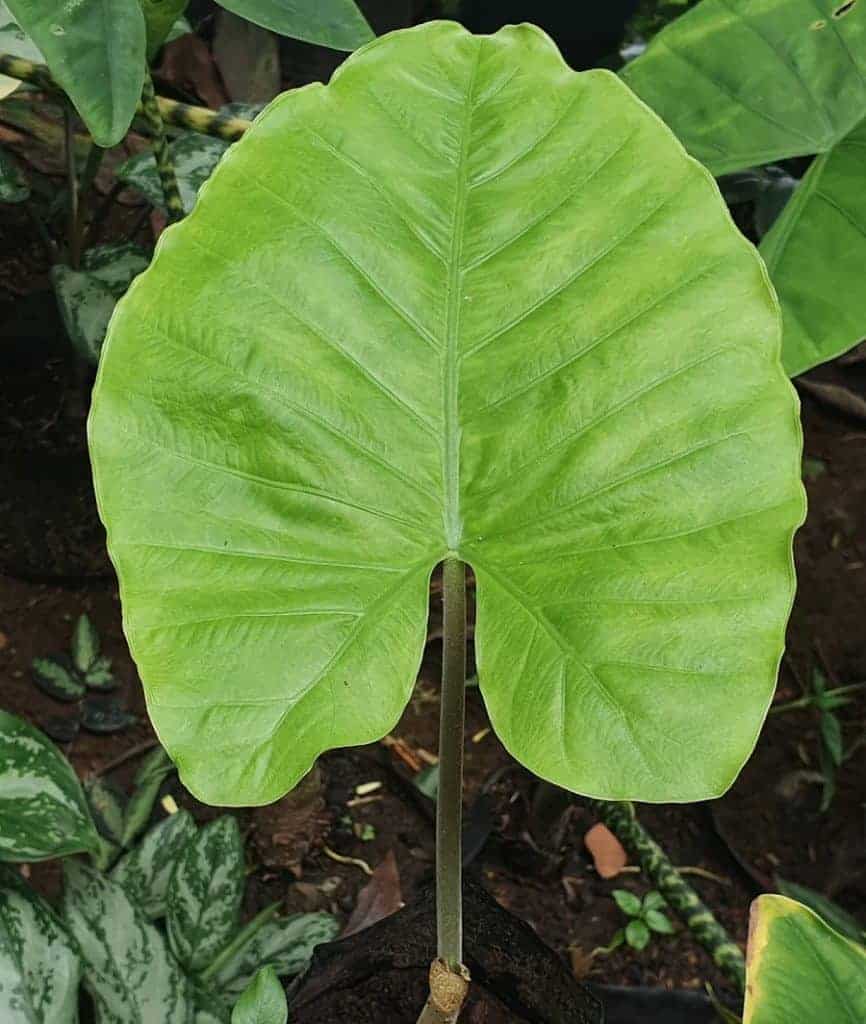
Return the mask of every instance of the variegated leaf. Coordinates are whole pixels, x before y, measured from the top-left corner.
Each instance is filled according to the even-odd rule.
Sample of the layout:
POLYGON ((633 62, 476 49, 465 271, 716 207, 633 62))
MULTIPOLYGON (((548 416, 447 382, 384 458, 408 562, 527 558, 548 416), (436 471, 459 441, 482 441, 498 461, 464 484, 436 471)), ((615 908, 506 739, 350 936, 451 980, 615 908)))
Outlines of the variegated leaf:
POLYGON ((5 1024, 74 1024, 78 1019, 78 991, 81 972, 80 959, 72 941, 52 908, 33 892, 14 871, 4 867, 0 872, 0 1020, 5 1024))
POLYGON ((197 972, 207 967, 231 938, 238 925, 245 878, 243 846, 236 818, 226 815, 205 826, 188 846, 171 879, 168 896, 168 928, 172 950, 188 971, 197 972))
POLYGON ((236 996, 248 986, 259 969, 271 965, 279 976, 292 976, 305 968, 316 945, 333 940, 339 931, 339 925, 334 917, 326 913, 293 914, 292 916, 269 921, 251 936, 250 941, 222 966, 214 979, 217 986, 226 996, 236 996))
POLYGON ((132 901, 123 886, 77 861, 65 864, 64 916, 70 931, 80 947, 84 964, 84 980, 97 1008, 99 1024, 190 1024, 194 1010, 189 984, 180 967, 168 951, 164 938, 132 901))
POLYGON ((86 673, 92 666, 99 654, 100 648, 99 635, 90 619, 86 614, 82 614, 77 621, 72 637, 71 646, 73 661, 79 672, 86 673))
POLYGON ((79 782, 69 762, 41 732, 23 720, 5 712, 0 712, 0 861, 37 861, 79 852, 97 852, 98 836, 79 782))
POLYGON ((75 702, 85 694, 86 688, 79 678, 72 665, 64 655, 52 657, 37 657, 32 660, 31 668, 36 686, 53 699, 63 702, 75 702))
POLYGON ((148 824, 162 783, 174 770, 174 766, 163 748, 158 747, 144 759, 135 779, 135 788, 129 801, 122 839, 124 846, 129 846, 132 842, 148 824))
POLYGON ((125 815, 125 797, 112 783, 102 778, 96 778, 86 788, 87 798, 95 821, 100 832, 106 839, 119 844, 121 840, 125 815))
POLYGON ((165 916, 167 894, 172 873, 184 850, 195 834, 196 826, 188 812, 181 810, 160 822, 148 831, 140 843, 117 863, 111 873, 112 879, 122 885, 132 899, 149 918, 153 919, 165 916))
MULTIPOLYGON (((189 131, 170 144, 170 148, 180 192, 185 211, 189 212, 194 205, 200 188, 209 177, 228 146, 225 141, 189 131)), ((165 209, 165 199, 154 156, 149 150, 132 157, 119 167, 117 173, 118 179, 138 189, 154 207, 165 209)))

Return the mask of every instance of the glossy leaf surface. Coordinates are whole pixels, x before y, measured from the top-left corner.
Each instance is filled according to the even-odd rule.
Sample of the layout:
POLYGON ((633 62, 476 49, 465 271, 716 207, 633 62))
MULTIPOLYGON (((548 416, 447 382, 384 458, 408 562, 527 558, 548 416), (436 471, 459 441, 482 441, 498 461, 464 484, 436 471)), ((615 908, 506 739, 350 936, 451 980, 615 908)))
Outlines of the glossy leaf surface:
POLYGON ((272 967, 266 967, 259 971, 253 980, 241 995, 232 1013, 231 1024, 286 1024, 288 1017, 288 1009, 285 994, 276 974, 272 967))
POLYGON ((136 846, 119 860, 111 872, 112 879, 122 885, 136 904, 152 919, 164 916, 167 908, 167 895, 171 877, 187 846, 196 833, 195 823, 187 811, 181 810, 153 826, 136 846))
POLYGON ((225 816, 203 827, 187 846, 171 878, 167 897, 168 929, 172 950, 188 971, 198 972, 208 967, 230 939, 238 927, 245 879, 243 846, 237 822, 233 816, 225 816))
POLYGON ((192 1008, 187 980, 167 948, 163 936, 130 899, 123 886, 78 862, 67 862, 64 866, 63 916, 82 953, 85 984, 97 1005, 99 1024, 189 1024, 192 1008))
POLYGON ((433 23, 380 39, 344 63, 329 86, 294 91, 277 100, 223 159, 187 220, 164 234, 154 263, 117 310, 96 390, 89 432, 98 494, 123 592, 126 628, 158 732, 190 788, 212 803, 268 803, 294 785, 324 748, 373 741, 394 726, 410 694, 425 641, 430 572, 451 551, 473 566, 477 578, 479 683, 496 731, 512 753, 536 773, 578 791, 609 797, 692 800, 723 792, 751 750, 773 690, 792 593, 791 534, 803 515, 797 404, 778 360, 779 315, 760 260, 732 223, 708 172, 685 155, 668 130, 610 72, 571 73, 545 35, 526 25, 475 38, 452 23, 433 23))
POLYGON ((863 285, 863 269, 866 264, 866 120, 862 121, 842 142, 813 162, 802 182, 760 245, 783 309, 783 364, 790 375, 796 375, 849 349, 866 337, 866 289, 863 285))
POLYGON ((804 906, 783 896, 763 895, 756 900, 752 907, 747 966, 747 986, 743 1024, 790 1024, 794 1022, 830 1024, 852 1024, 866 1019, 866 948, 840 935, 804 906))
POLYGON ((78 1024, 78 991, 81 971, 79 957, 62 924, 52 909, 23 882, 17 873, 6 867, 0 871, 0 1019, 5 1024, 78 1024))
POLYGON ((98 836, 77 776, 68 761, 40 731, 16 716, 0 711, 0 861, 38 861, 79 852, 96 852, 98 845, 98 836))
POLYGON ((256 24, 286 36, 325 46, 333 49, 351 51, 373 39, 373 33, 354 0, 220 0, 220 6, 256 24))
POLYGON ((112 0, 109 8, 100 0, 75 0, 59 3, 54 0, 6 0, 11 14, 43 54, 54 78, 71 99, 98 145, 106 147, 116 144, 126 134, 140 97, 145 67, 145 24, 139 0, 112 0))
POLYGON ((621 76, 670 125, 689 151, 718 175, 794 156, 825 152, 847 134, 866 112, 866 4, 859 0, 849 4, 833 0, 704 0, 668 26, 653 39, 644 54, 626 66, 621 76))

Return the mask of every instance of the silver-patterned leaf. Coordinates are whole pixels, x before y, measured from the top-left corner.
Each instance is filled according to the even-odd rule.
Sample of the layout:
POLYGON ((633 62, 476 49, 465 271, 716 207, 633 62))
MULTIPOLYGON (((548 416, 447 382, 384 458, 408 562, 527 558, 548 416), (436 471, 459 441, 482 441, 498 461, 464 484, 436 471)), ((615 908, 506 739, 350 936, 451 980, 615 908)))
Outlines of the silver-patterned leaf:
POLYGON ((288 1017, 288 1009, 285 993, 273 968, 268 966, 259 971, 241 995, 232 1013, 231 1024, 286 1024, 288 1017))
POLYGON ((86 673, 92 666, 99 654, 100 646, 98 633, 94 625, 86 614, 81 614, 76 623, 71 643, 73 662, 79 672, 86 673))
MULTIPOLYGON (((210 176, 229 144, 219 139, 189 131, 170 144, 170 148, 183 206, 187 213, 193 208, 200 188, 210 176)), ((148 151, 132 157, 118 168, 117 175, 119 180, 138 189, 154 207, 165 209, 165 199, 153 154, 148 151)))
POLYGON ((62 319, 71 342, 82 357, 92 362, 97 362, 110 318, 117 300, 123 295, 134 277, 148 266, 149 258, 143 250, 131 243, 115 243, 89 249, 84 255, 79 270, 63 264, 57 264, 52 268, 51 277, 62 319))
POLYGON ((0 712, 0 861, 37 861, 79 852, 97 852, 98 836, 78 779, 68 761, 42 733, 23 720, 5 712, 0 712))
POLYGON ((164 938, 132 901, 123 886, 81 863, 69 861, 64 866, 65 881, 63 911, 68 928, 80 947, 84 966, 84 982, 96 1005, 99 1024, 190 1024, 194 1009, 189 985, 180 967, 168 951, 164 938))
POLYGON ((80 960, 74 945, 54 911, 23 882, 17 873, 6 868, 0 871, 0 1020, 5 1024, 74 1024, 78 1019, 78 992, 81 970, 80 960))
POLYGON ((171 879, 168 897, 168 928, 172 950, 188 971, 197 972, 207 967, 231 938, 238 925, 245 878, 243 845, 236 818, 226 815, 205 826, 187 847, 171 879))
POLYGON ((339 931, 339 925, 334 917, 326 913, 293 914, 292 916, 269 921, 251 937, 249 942, 224 964, 214 979, 216 985, 226 996, 236 996, 248 986, 259 969, 271 965, 279 976, 292 976, 305 968, 316 945, 333 940, 339 931))
POLYGON ((34 681, 37 687, 53 699, 63 702, 74 702, 80 699, 86 691, 71 662, 63 655, 49 657, 37 657, 32 660, 31 667, 34 681))
POLYGON ((119 685, 111 670, 112 659, 102 656, 97 657, 85 674, 85 683, 90 688, 105 691, 114 690, 119 685))
POLYGON ((167 893, 172 873, 185 848, 195 834, 196 828, 194 821, 187 811, 181 810, 160 822, 149 830, 137 846, 120 859, 111 873, 111 878, 123 886, 132 899, 149 918, 153 919, 165 916, 167 893))

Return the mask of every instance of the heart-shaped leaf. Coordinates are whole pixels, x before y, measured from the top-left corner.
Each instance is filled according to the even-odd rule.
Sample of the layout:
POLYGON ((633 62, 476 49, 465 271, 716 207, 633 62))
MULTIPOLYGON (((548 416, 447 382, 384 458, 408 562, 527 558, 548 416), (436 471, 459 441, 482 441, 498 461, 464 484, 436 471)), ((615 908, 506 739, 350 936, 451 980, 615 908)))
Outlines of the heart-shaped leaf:
POLYGON ((809 909, 784 896, 762 895, 752 905, 747 964, 747 982, 743 1024, 791 1024, 795 1022, 821 1022, 825 1024, 852 1024, 866 1019, 866 949, 834 931, 809 909))
POLYGON ((196 826, 188 812, 181 810, 158 823, 146 833, 140 843, 118 861, 111 873, 112 879, 124 887, 132 899, 150 919, 165 916, 168 888, 173 871, 196 832, 196 826))
MULTIPOLYGON (((784 366, 790 375, 796 375, 849 349, 866 337, 866 298, 862 270, 866 260, 866 118, 844 140, 812 163, 806 176, 760 246, 782 304, 784 327, 784 366)), ((866 52, 866 32, 863 45, 866 52)))
POLYGON ((54 78, 71 99, 98 145, 105 147, 114 145, 123 138, 132 120, 141 93, 145 67, 146 38, 144 17, 138 0, 112 0, 110 11, 98 0, 76 0, 60 4, 53 0, 6 0, 11 14, 44 55, 54 78))
POLYGON ((288 1017, 288 1010, 285 993, 273 968, 266 967, 259 971, 241 995, 232 1013, 231 1024, 286 1024, 288 1017))
POLYGON ((72 942, 54 911, 26 885, 14 871, 4 867, 0 872, 0 1016, 4 1024, 78 1024, 78 992, 81 970, 80 960, 72 942))
POLYGON ((167 897, 168 929, 172 950, 188 972, 199 972, 206 968, 229 941, 238 926, 245 879, 243 845, 236 819, 228 814, 205 826, 186 847, 171 878, 167 897))
POLYGON ((866 4, 859 0, 849 4, 833 0, 704 0, 657 34, 643 54, 622 70, 623 79, 672 127, 689 151, 718 175, 794 156, 825 152, 843 138, 863 116, 866 109, 866 4))
POLYGON ((233 955, 222 963, 214 978, 215 985, 228 996, 235 996, 244 990, 263 966, 272 966, 278 976, 293 976, 306 968, 316 945, 333 940, 339 932, 339 924, 332 915, 325 913, 308 913, 267 920, 261 926, 250 933, 248 941, 236 949, 233 955))
POLYGON ((220 6, 256 24, 280 34, 338 50, 353 50, 373 39, 373 33, 354 0, 263 0, 220 0, 220 6))
POLYGON ((192 1011, 188 982, 166 947, 165 939, 131 900, 123 886, 77 861, 64 864, 63 916, 82 953, 86 986, 97 1005, 99 1024, 188 1024, 192 1011))
POLYGON ((238 805, 273 801, 296 783, 324 748, 372 741, 392 729, 410 694, 425 641, 430 572, 443 557, 458 556, 476 571, 478 680, 496 731, 513 755, 538 774, 576 791, 616 798, 696 800, 723 793, 752 749, 774 686, 793 589, 790 536, 803 515, 797 404, 779 363, 779 315, 762 263, 734 226, 707 171, 687 157, 666 128, 609 72, 571 73, 546 35, 526 25, 479 38, 441 21, 387 36, 342 64, 329 86, 296 91, 275 102, 224 158, 187 219, 164 236, 156 260, 117 310, 95 392, 89 432, 99 502, 123 588, 126 628, 159 733, 191 790, 210 802, 238 805))
POLYGON ((97 852, 98 835, 77 777, 68 761, 40 731, 16 716, 0 711, 0 861, 38 861, 80 852, 97 852))

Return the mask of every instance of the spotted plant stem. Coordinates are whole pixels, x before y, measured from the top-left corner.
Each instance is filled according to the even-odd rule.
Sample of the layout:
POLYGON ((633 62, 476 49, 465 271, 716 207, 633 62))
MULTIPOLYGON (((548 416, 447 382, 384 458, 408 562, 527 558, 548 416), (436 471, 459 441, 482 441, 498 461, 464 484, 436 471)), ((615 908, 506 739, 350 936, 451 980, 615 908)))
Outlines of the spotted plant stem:
POLYGON ((150 129, 152 137, 152 146, 156 161, 169 221, 177 221, 183 218, 184 210, 163 120, 156 98, 152 78, 146 69, 144 80, 141 103, 142 111, 150 129))
POLYGON ((629 803, 598 801, 592 801, 592 806, 606 826, 614 833, 626 849, 637 861, 667 902, 680 916, 696 939, 709 953, 720 970, 742 993, 745 989, 745 964, 743 953, 716 919, 712 912, 674 866, 661 848, 637 819, 633 806, 629 803))

